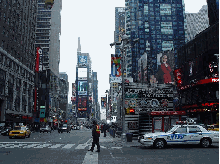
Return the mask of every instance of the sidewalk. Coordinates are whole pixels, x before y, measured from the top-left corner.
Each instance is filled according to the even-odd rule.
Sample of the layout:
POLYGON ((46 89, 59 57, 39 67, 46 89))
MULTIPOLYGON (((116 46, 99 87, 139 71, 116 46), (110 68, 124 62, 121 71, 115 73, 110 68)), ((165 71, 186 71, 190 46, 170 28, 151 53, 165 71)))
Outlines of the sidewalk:
POLYGON ((108 131, 107 133, 106 131, 106 137, 104 137, 104 133, 101 133, 100 136, 99 142, 102 143, 104 142, 113 143, 118 146, 127 147, 134 147, 142 145, 137 141, 139 140, 132 140, 132 142, 122 142, 122 139, 117 137, 113 138, 108 131))

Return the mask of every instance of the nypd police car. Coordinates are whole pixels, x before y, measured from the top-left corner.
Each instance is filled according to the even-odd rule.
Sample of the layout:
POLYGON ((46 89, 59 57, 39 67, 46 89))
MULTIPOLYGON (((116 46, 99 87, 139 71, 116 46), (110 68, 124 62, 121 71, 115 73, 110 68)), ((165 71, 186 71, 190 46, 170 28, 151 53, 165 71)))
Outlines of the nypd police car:
POLYGON ((219 133, 214 131, 207 131, 203 126, 194 124, 190 124, 186 123, 188 124, 175 125, 169 130, 166 132, 164 132, 148 133, 142 136, 139 136, 138 140, 142 145, 147 146, 153 146, 156 148, 163 148, 167 145, 178 144, 199 144, 203 147, 208 147, 213 143, 218 143, 219 141, 219 133))

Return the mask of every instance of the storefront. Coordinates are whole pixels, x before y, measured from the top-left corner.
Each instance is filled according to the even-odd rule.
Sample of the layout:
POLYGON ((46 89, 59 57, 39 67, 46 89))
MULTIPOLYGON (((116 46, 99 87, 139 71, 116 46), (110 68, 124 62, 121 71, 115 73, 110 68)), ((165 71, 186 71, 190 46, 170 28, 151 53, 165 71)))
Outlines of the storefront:
POLYGON ((186 112, 184 111, 154 111, 149 114, 152 116, 152 130, 153 134, 155 132, 163 132, 168 130, 171 126, 176 124, 177 121, 179 121, 183 120, 184 117, 184 120, 186 116, 186 112))

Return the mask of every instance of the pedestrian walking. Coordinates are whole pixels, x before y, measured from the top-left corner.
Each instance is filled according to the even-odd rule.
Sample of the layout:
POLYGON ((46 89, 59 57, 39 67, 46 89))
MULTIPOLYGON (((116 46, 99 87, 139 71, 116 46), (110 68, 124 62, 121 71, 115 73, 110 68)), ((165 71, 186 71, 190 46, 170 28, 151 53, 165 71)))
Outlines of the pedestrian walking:
POLYGON ((104 137, 106 137, 106 135, 107 125, 105 124, 103 125, 104 137))
POLYGON ((88 151, 92 151, 92 153, 96 144, 97 146, 97 151, 95 152, 100 152, 100 146, 99 141, 100 133, 100 129, 99 124, 98 126, 96 121, 93 121, 92 133, 93 139, 91 150, 90 148, 88 151))

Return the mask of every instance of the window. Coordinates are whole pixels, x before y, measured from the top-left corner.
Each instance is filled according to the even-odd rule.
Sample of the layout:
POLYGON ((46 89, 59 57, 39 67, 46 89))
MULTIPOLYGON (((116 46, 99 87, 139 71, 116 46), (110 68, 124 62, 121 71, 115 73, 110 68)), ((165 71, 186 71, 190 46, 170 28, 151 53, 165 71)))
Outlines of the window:
POLYGON ((189 133, 196 133, 201 132, 200 128, 196 126, 190 126, 189 129, 189 133))
POLYGON ((186 127, 180 127, 176 129, 176 133, 186 133, 187 131, 186 127))

